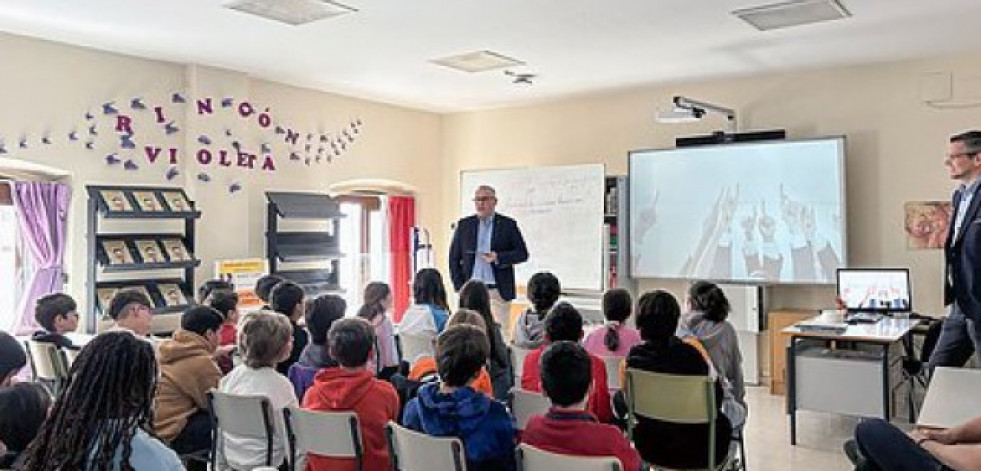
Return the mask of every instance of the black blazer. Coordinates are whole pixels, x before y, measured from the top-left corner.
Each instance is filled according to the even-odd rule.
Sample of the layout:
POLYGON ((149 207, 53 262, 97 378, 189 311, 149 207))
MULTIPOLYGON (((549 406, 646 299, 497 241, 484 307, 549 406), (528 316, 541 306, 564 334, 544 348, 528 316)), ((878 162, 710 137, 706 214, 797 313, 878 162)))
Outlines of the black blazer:
MULTIPOLYGON (((495 213, 491 245, 491 250, 497 254, 497 260, 492 267, 498 291, 503 299, 509 301, 515 299, 515 281, 513 265, 527 261, 528 253, 524 240, 516 222, 511 218, 495 213)), ((477 245, 478 225, 478 217, 474 215, 459 220, 452 240, 449 256, 449 265, 454 288, 458 291, 472 276, 477 245)))
POLYGON ((981 218, 979 218, 979 206, 981 206, 981 192, 976 191, 964 218, 960 232, 955 241, 954 234, 954 225, 961 197, 955 197, 953 213, 949 227, 948 236, 945 246, 945 304, 950 304, 956 301, 959 307, 966 317, 981 323, 981 218))

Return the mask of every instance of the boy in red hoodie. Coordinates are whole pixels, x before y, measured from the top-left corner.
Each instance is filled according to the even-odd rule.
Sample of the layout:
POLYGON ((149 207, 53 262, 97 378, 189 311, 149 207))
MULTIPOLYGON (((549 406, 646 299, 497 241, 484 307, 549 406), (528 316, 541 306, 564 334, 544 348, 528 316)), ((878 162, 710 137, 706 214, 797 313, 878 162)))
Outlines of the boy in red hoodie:
MULTIPOLYGON (((327 339, 330 357, 338 362, 339 366, 322 369, 315 376, 314 383, 304 395, 302 406, 306 409, 331 412, 342 411, 352 411, 356 413, 360 423, 363 446, 363 471, 387 471, 391 469, 384 428, 388 421, 397 419, 399 408, 399 398, 393 386, 385 381, 376 379, 366 366, 374 356, 375 335, 372 326, 362 318, 345 318, 334 322, 328 332, 327 339)), ((330 458, 309 453, 305 471, 338 471, 355 470, 355 463, 353 459, 330 458)))

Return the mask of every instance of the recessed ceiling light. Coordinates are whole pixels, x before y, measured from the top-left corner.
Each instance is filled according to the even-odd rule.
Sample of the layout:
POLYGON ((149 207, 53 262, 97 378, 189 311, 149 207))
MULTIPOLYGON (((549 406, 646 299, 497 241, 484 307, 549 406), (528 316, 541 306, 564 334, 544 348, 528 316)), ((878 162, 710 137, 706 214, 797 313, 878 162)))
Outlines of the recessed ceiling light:
POLYGON ((525 62, 492 51, 484 50, 473 52, 432 60, 433 63, 458 70, 472 73, 477 72, 481 72, 515 66, 525 65, 525 62))
POLYGON ((847 18, 852 15, 841 4, 838 0, 795 0, 786 2, 772 4, 737 10, 730 13, 749 23, 749 24, 760 31, 767 31, 782 28, 847 18))
POLYGON ((295 26, 358 11, 354 8, 331 0, 236 0, 224 6, 227 8, 295 26))

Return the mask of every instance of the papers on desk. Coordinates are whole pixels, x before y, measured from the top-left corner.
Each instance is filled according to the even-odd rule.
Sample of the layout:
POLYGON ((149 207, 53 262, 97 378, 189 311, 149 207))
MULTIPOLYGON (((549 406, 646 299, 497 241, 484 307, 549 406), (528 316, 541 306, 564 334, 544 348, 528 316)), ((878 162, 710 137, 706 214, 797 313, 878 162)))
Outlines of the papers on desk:
POLYGON ((814 332, 836 334, 842 334, 847 330, 848 324, 841 322, 833 322, 824 320, 820 316, 802 321, 793 326, 803 332, 814 332))

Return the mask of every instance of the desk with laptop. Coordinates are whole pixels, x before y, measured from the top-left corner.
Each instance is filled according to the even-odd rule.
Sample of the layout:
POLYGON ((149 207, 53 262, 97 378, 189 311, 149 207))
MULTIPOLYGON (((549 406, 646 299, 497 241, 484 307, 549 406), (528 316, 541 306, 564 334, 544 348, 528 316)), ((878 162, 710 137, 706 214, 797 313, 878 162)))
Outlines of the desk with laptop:
POLYGON ((892 418, 891 395, 895 387, 901 383, 904 343, 920 320, 912 318, 909 273, 907 269, 838 269, 837 291, 848 312, 843 318, 833 311, 798 323, 783 330, 790 337, 787 349, 787 404, 791 428, 791 444, 796 444, 796 412, 800 409, 866 417, 892 418))

